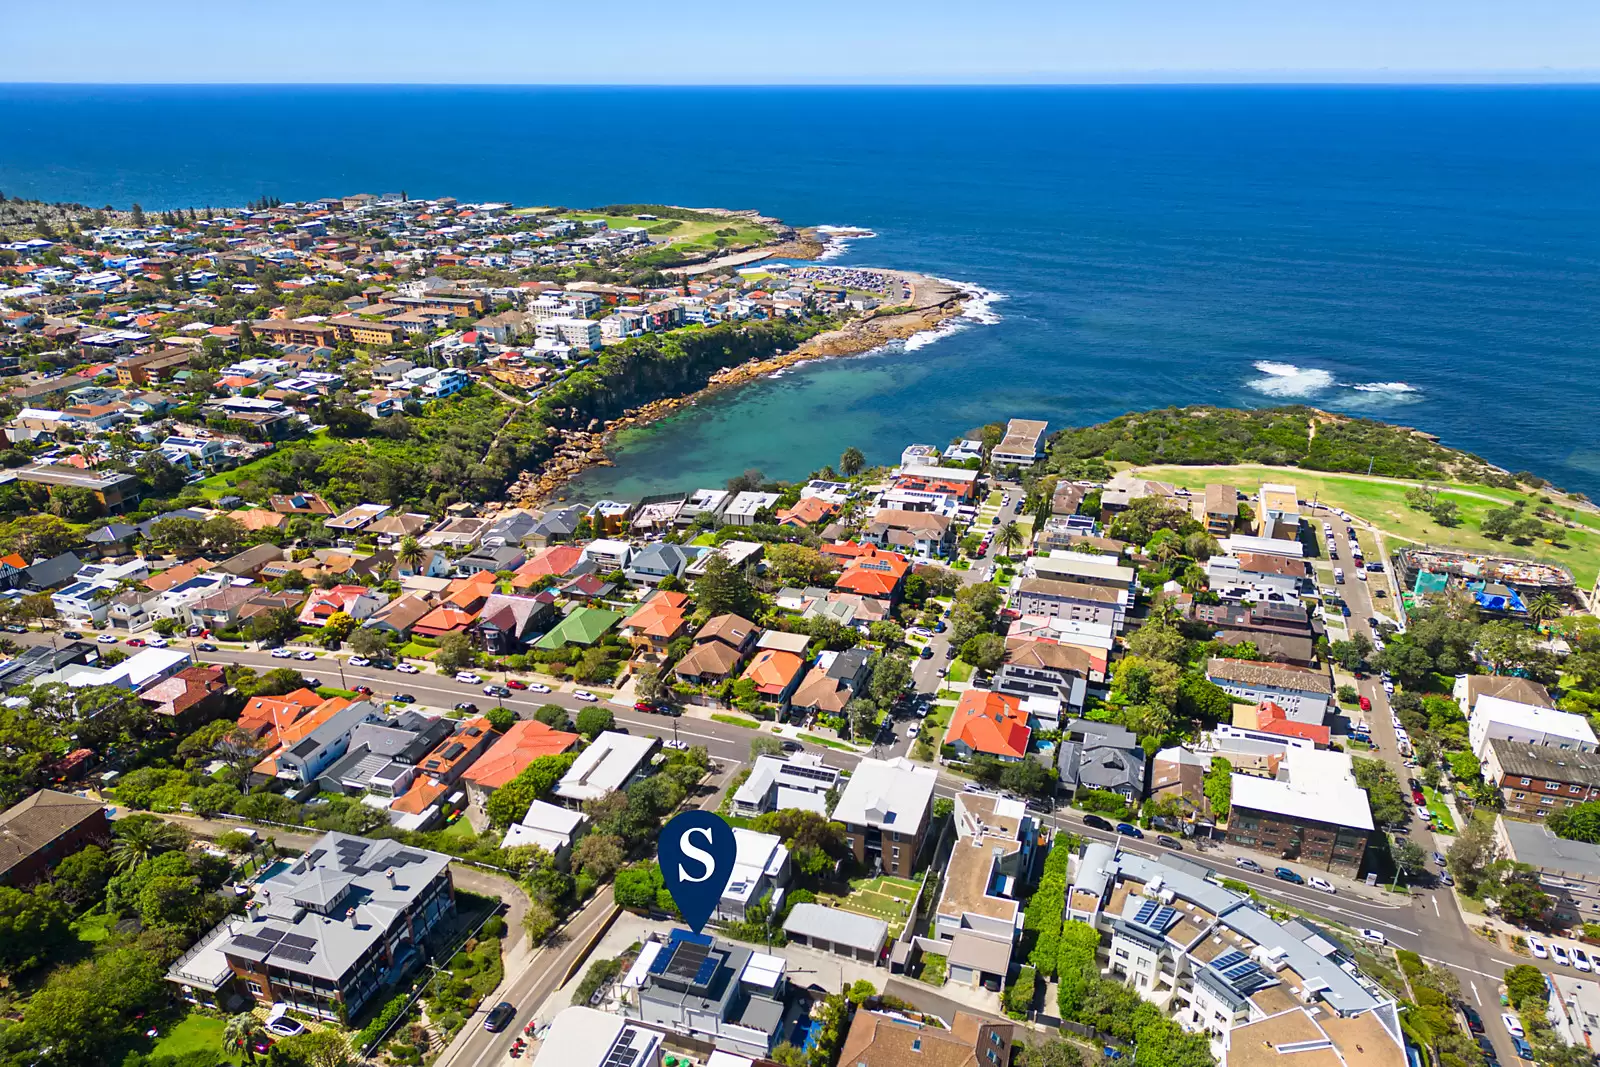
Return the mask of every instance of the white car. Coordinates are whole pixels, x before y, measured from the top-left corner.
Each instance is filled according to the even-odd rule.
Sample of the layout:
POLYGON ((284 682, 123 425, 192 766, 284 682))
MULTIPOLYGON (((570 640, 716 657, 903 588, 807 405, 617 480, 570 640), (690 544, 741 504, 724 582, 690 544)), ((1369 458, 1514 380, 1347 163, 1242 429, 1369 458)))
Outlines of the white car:
POLYGON ((551 693, 551 688, 545 684, 534 682, 530 682, 526 684, 526 691, 534 693, 551 693))
POLYGON ((1502 1014, 1501 1018, 1506 1029, 1513 1037, 1526 1037, 1522 1024, 1515 1014, 1507 1012, 1502 1014))
POLYGON ((1575 946, 1570 950, 1574 965, 1579 971, 1588 972, 1592 971, 1592 965, 1589 957, 1582 949, 1575 946))
POLYGON ((1571 960, 1566 950, 1561 945, 1553 945, 1551 950, 1554 961, 1561 966, 1572 966, 1571 960))
POLYGON ((295 654, 295 658, 302 661, 311 661, 317 658, 316 653, 310 650, 303 650, 295 654))
POLYGON ((573 695, 576 699, 587 702, 597 702, 599 699, 597 695, 587 690, 580 689, 573 691, 573 695))
POLYGON ((1309 887, 1331 894, 1336 894, 1336 887, 1328 881, 1316 876, 1312 876, 1308 880, 1309 887))
POLYGON ((467 671, 457 672, 453 679, 458 682, 475 685, 481 684, 483 680, 478 674, 467 671))
POLYGON ((396 671, 405 674, 415 674, 420 673, 419 668, 409 663, 401 663, 396 666, 396 671))
POLYGON ((690 746, 687 741, 679 740, 663 740, 663 748, 675 750, 688 750, 690 746))
POLYGON ((96 642, 102 644, 117 644, 118 638, 110 634, 101 634, 96 637, 96 642))
POLYGON ((1542 959, 1550 958, 1547 946, 1538 938, 1533 936, 1529 936, 1528 941, 1529 946, 1535 958, 1542 959))
POLYGON ((150 647, 159 648, 163 648, 167 647, 169 643, 167 639, 158 635, 149 638, 146 643, 150 647))
POLYGON ((913 635, 931 639, 933 636, 933 631, 924 627, 916 626, 908 629, 907 633, 913 635))
POLYGON ((907 728, 906 736, 910 739, 914 739, 920 734, 920 724, 912 724, 907 728))
POLYGON ((1383 945, 1387 944, 1387 940, 1384 934, 1376 930, 1363 928, 1356 932, 1365 940, 1376 944, 1383 945))
POLYGON ((297 1036, 305 1032, 305 1026, 297 1020, 286 1016, 281 1016, 270 1020, 264 1024, 264 1029, 275 1036, 282 1037, 290 1037, 297 1036))
POLYGON ((294 651, 286 647, 281 647, 272 650, 270 654, 272 658, 286 659, 294 657, 294 651))
POLYGON ((371 661, 367 657, 359 656, 352 656, 349 661, 349 665, 353 667, 364 667, 370 665, 371 661))

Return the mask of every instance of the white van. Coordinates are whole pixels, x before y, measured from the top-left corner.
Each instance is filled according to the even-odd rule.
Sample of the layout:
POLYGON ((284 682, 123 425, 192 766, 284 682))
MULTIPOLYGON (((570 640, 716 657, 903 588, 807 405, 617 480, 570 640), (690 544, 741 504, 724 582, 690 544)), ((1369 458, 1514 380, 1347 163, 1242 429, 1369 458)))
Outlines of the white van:
POLYGON ((1345 578, 1342 568, 1334 568, 1334 578, 1336 584, 1344 584, 1345 578))

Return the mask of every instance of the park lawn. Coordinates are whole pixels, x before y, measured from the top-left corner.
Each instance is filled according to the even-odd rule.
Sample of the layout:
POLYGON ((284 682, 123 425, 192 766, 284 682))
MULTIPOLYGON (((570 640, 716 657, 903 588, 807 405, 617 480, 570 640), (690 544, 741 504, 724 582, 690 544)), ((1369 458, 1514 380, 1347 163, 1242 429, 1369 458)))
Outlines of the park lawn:
POLYGON ((1457 831, 1452 812, 1441 794, 1431 787, 1424 786, 1424 796, 1429 810, 1433 815, 1436 826, 1441 832, 1451 835, 1456 835, 1457 831))
POLYGON ((733 245, 766 242, 773 238, 772 232, 742 219, 674 220, 664 219, 653 221, 640 220, 632 216, 605 215, 592 212, 578 212, 574 217, 585 220, 604 219, 610 229, 642 227, 648 231, 667 223, 676 221, 679 225, 664 232, 649 234, 653 242, 667 241, 677 249, 712 248, 716 239, 715 230, 733 228, 738 232, 727 240, 733 245))
POLYGON ((1496 487, 1450 482, 1429 483, 1441 486, 1440 496, 1457 504, 1463 523, 1453 528, 1441 527, 1426 514, 1405 505, 1404 492, 1422 483, 1399 480, 1368 481, 1358 477, 1309 471, 1246 465, 1225 468, 1211 467, 1157 466, 1138 468, 1141 475, 1189 488, 1202 488, 1209 483, 1226 482, 1250 493, 1263 481, 1294 483, 1303 499, 1316 498, 1335 505, 1380 527, 1396 539, 1499 555, 1527 556, 1569 567, 1581 587, 1590 587, 1600 573, 1600 516, 1579 509, 1574 517, 1584 530, 1562 530, 1563 544, 1557 545, 1541 542, 1523 547, 1485 537, 1477 529, 1485 512, 1523 499, 1531 508, 1538 505, 1536 496, 1496 487))
POLYGON ((192 1012, 170 1030, 159 1037, 149 1054, 153 1057, 160 1056, 180 1057, 199 1052, 214 1054, 222 1061, 230 1063, 239 1063, 238 1052, 223 1052, 222 1037, 226 1025, 222 1019, 196 1012, 192 1012))

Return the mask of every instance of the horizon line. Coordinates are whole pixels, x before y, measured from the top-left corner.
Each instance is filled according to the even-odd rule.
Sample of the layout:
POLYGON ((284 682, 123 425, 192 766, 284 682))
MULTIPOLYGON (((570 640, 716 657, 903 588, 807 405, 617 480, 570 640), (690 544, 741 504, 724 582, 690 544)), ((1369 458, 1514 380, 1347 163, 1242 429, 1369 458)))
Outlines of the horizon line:
POLYGON ((1365 72, 1322 72, 1314 77, 1272 72, 1183 72, 1167 77, 1158 71, 1059 78, 1032 79, 1025 75, 994 79, 857 81, 850 78, 743 82, 650 81, 628 82, 588 81, 527 82, 507 81, 279 81, 257 80, 227 81, 144 81, 0 80, 0 88, 352 88, 565 89, 928 89, 965 88, 1027 89, 1070 88, 1365 88, 1593 87, 1600 84, 1600 70, 1557 71, 1545 72, 1520 70, 1501 73, 1431 71, 1365 72))

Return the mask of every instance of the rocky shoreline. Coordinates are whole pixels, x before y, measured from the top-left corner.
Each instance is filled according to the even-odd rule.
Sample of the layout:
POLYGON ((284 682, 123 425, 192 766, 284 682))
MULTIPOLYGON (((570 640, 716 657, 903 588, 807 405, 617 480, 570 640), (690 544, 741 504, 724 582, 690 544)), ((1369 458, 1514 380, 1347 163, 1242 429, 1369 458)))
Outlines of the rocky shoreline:
POLYGON ((649 425, 722 390, 743 385, 789 367, 814 360, 852 356, 938 328, 942 324, 961 315, 972 294, 946 281, 911 272, 888 272, 910 283, 913 295, 910 306, 889 314, 875 313, 810 338, 795 349, 770 358, 754 360, 717 372, 704 388, 687 396, 663 398, 629 410, 619 417, 601 424, 597 419, 581 430, 551 431, 558 439, 552 457, 536 470, 523 471, 506 492, 514 506, 535 507, 551 503, 572 478, 593 467, 612 465, 607 449, 621 430, 649 425))

